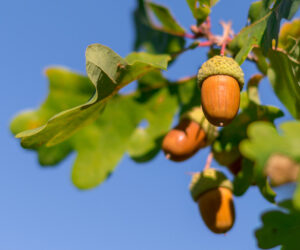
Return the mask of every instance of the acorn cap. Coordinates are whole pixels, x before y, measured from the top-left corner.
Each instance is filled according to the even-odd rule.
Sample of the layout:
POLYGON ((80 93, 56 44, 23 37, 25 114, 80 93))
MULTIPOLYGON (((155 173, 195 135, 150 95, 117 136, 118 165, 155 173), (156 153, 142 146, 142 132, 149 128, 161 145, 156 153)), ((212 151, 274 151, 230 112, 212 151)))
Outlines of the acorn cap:
POLYGON ((198 72, 197 78, 198 80, 198 85, 200 89, 204 80, 210 76, 215 75, 226 75, 231 76, 237 80, 239 84, 240 88, 240 90, 242 90, 244 83, 244 74, 242 70, 236 61, 232 58, 224 56, 218 56, 218 55, 211 58, 204 63, 202 65, 198 72))
POLYGON ((214 126, 206 119, 201 106, 196 106, 198 107, 193 107, 191 110, 186 112, 181 115, 180 120, 184 119, 186 118, 195 122, 199 124, 204 131, 206 135, 207 144, 211 144, 213 141, 218 135, 218 131, 216 126, 214 126))
POLYGON ((190 185, 190 190, 192 197, 195 202, 197 202, 199 198, 203 193, 215 188, 222 187, 227 188, 232 191, 233 187, 231 182, 222 172, 218 171, 215 169, 210 168, 198 173, 197 173, 192 176, 192 179, 190 185))

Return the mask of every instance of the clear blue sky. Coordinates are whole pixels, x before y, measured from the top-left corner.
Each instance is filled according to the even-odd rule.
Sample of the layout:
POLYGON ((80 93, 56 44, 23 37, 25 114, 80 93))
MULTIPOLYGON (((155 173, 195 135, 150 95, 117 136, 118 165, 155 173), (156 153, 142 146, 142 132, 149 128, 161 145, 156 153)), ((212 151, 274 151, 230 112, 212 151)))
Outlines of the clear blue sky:
MULTIPOLYGON (((85 72, 85 49, 89 44, 97 42, 109 46, 124 57, 131 51, 134 38, 133 22, 131 14, 135 6, 135 0, 126 1, 122 0, 109 1, 93 0, 81 1, 77 0, 27 1, 2 1, 0 12, 1 47, 1 83, 0 100, 1 104, 0 137, 1 158, 0 179, 0 250, 126 250, 181 250, 185 249, 218 250, 248 250, 257 249, 253 230, 260 225, 259 214, 273 207, 262 199, 255 187, 251 188, 244 197, 235 199, 237 216, 234 228, 226 235, 215 235, 208 231, 200 217, 197 206, 191 199, 188 189, 190 178, 185 172, 200 170, 204 165, 208 149, 204 150, 191 159, 182 164, 171 163, 164 159, 162 153, 150 163, 138 165, 125 156, 111 178, 99 187, 89 191, 80 191, 73 186, 70 179, 71 168, 75 155, 69 157, 55 168, 42 168, 38 165, 36 154, 21 148, 18 141, 10 134, 8 127, 11 117, 20 110, 37 107, 47 96, 47 81, 42 72, 45 67, 51 65, 63 65, 80 72, 85 72)), ((212 11, 213 28, 214 32, 221 32, 218 20, 232 20, 236 33, 246 22, 247 11, 251 1, 229 0, 222 0, 212 11)), ((173 79, 194 74, 205 59, 205 49, 199 49, 180 57, 180 61, 175 64, 166 75, 173 79)), ((188 28, 193 20, 185 1, 156 0, 169 6, 182 25, 188 28)), ((281 107, 276 97, 271 93, 269 82, 265 80, 260 84, 263 103, 273 104, 281 107)), ((247 80, 256 69, 252 64, 244 63, 243 67, 247 80)))

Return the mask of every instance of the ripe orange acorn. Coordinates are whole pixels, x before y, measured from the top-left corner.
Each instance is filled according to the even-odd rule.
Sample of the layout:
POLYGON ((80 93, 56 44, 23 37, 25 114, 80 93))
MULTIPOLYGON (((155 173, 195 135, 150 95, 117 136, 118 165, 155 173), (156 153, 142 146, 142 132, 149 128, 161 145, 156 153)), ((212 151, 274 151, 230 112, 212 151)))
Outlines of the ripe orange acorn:
POLYGON ((205 223, 209 229, 213 232, 218 234, 227 232, 231 229, 234 223, 235 219, 235 211, 233 202, 232 187, 232 183, 228 180, 224 174, 214 169, 207 169, 200 173, 197 173, 193 175, 190 187, 191 194, 194 201, 198 203, 200 213, 205 223))
POLYGON ((217 126, 225 126, 233 120, 239 110, 240 98, 240 91, 243 87, 244 81, 244 75, 242 70, 235 60, 231 58, 223 56, 215 56, 203 64, 199 70, 197 78, 198 78, 198 83, 201 90, 201 100, 204 113, 209 122, 217 126))
POLYGON ((162 148, 167 158, 174 161, 183 161, 189 158, 195 154, 198 150, 210 144, 212 138, 215 138, 217 132, 215 127, 209 124, 209 123, 205 118, 202 110, 199 106, 182 115, 182 116, 178 125, 167 133, 163 140, 162 148))

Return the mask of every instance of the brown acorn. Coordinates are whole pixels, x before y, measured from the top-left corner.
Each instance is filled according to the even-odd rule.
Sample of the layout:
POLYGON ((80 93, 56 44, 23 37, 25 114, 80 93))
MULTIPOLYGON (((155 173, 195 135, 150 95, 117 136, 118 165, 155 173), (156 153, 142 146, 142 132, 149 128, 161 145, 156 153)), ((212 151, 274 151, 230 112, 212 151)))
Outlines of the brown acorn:
POLYGON ((205 223, 209 229, 213 232, 218 234, 227 232, 231 229, 234 223, 235 219, 235 211, 233 202, 232 187, 232 183, 228 180, 224 174, 214 169, 207 169, 200 173, 194 174, 191 182, 190 189, 193 200, 198 203, 200 213, 205 223))
POLYGON ((198 83, 201 90, 201 100, 204 113, 209 122, 216 126, 226 126, 233 120, 239 110, 240 98, 240 90, 242 89, 244 82, 244 75, 242 70, 234 59, 223 56, 215 56, 203 64, 199 70, 197 78, 198 78, 198 83))
POLYGON ((167 133, 163 140, 162 148, 167 158, 174 161, 183 161, 189 158, 195 154, 198 150, 206 146, 211 142, 212 138, 216 136, 216 128, 208 123, 203 114, 201 108, 197 107, 182 116, 178 125, 167 133))

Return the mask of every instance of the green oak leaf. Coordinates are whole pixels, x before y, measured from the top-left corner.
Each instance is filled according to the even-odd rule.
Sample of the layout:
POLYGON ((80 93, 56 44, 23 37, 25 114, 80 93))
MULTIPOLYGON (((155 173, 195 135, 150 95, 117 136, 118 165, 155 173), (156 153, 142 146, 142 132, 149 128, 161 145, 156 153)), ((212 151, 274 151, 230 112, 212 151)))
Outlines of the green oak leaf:
POLYGON ((300 0, 284 0, 276 1, 272 9, 269 8, 273 1, 265 0, 252 3, 249 10, 248 17, 251 23, 240 31, 230 43, 229 48, 236 53, 235 59, 239 64, 243 63, 252 49, 256 46, 261 46, 263 50, 264 54, 266 54, 272 46, 272 40, 274 39, 278 42, 278 35, 280 26, 280 22, 282 18, 290 20, 295 13, 299 6, 300 0))
POLYGON ((132 159, 138 162, 143 162, 151 160, 160 151, 161 147, 161 142, 164 135, 169 130, 173 120, 173 116, 174 116, 177 110, 178 105, 176 96, 171 94, 167 86, 152 93, 145 93, 141 92, 137 97, 136 95, 136 100, 140 102, 141 108, 140 113, 143 118, 142 122, 147 122, 147 127, 137 127, 131 139, 128 151, 129 154, 132 159), (150 98, 147 98, 145 103, 145 95, 151 94, 150 98), (162 116, 165 119, 161 119, 162 116))
MULTIPOLYGON (((290 61, 294 62, 294 63, 299 65, 300 59, 300 19, 296 19, 291 22, 287 22, 282 25, 279 35, 278 42, 278 50, 286 54, 290 61)), ((255 61, 257 67, 260 71, 262 73, 267 76, 267 72, 269 65, 267 61, 266 55, 264 55, 262 49, 258 47, 253 47, 252 51, 256 58, 255 61)), ((269 50, 269 53, 272 53, 274 51, 269 50)), ((298 70, 296 69, 293 71, 295 72, 298 70)), ((262 2, 257 2, 260 3, 262 2)))
POLYGON ((122 158, 127 149, 131 137, 140 120, 140 109, 139 105, 131 95, 125 96, 116 95, 108 104, 105 110, 94 123, 84 128, 71 139, 73 148, 77 151, 77 155, 72 172, 72 179, 74 184, 79 188, 83 189, 92 188, 98 185, 108 178, 122 158))
MULTIPOLYGON (((141 48, 146 50, 147 52, 154 53, 159 53, 157 54, 165 53, 169 54, 176 53, 180 51, 184 48, 185 42, 185 38, 181 37, 170 34, 158 29, 153 23, 149 16, 149 6, 147 5, 145 0, 137 0, 138 5, 134 13, 134 20, 136 35, 134 49, 137 50, 141 48)), ((164 25, 166 26, 166 22, 164 25)))
POLYGON ((230 42, 229 47, 231 50, 236 52, 235 61, 236 59, 237 63, 241 65, 244 62, 248 55, 255 45, 259 45, 263 36, 264 32, 266 28, 267 22, 268 19, 271 14, 271 12, 270 12, 264 16, 260 19, 247 26, 240 31, 234 39, 230 42))
MULTIPOLYGON (((277 246, 282 245, 282 249, 289 250, 295 250, 299 248, 300 228, 300 212, 292 208, 289 212, 282 211, 278 210, 272 210, 265 213, 261 217, 263 225, 258 229, 256 230, 255 235, 257 239, 258 246, 262 249, 269 249, 277 246)), ((287 201, 283 204, 279 204, 286 208, 287 201)), ((291 207, 290 203, 287 207, 291 207)))
MULTIPOLYGON (((259 189, 261 193, 265 199, 272 203, 275 203, 276 193, 271 187, 268 179, 266 178, 261 178, 261 176, 256 176, 254 172, 254 180, 259 189)), ((254 168, 255 170, 255 165, 254 168)))
POLYGON ((179 85, 176 89, 177 94, 180 107, 180 115, 181 115, 192 109, 193 107, 198 106, 201 104, 200 91, 198 86, 196 77, 192 77, 188 78, 184 78, 179 81, 175 82, 175 86, 179 85))
POLYGON ((86 53, 86 64, 88 77, 92 82, 96 89, 94 96, 86 103, 61 112, 50 118, 47 123, 40 127, 31 130, 27 130, 16 135, 17 138, 21 138, 21 143, 24 148, 36 148, 43 145, 52 146, 62 142, 67 139, 80 129, 96 120, 103 110, 107 101, 119 91, 123 87, 129 83, 141 77, 148 72, 157 68, 166 69, 170 56, 166 55, 150 55, 144 52, 131 54, 125 59, 122 58, 108 47, 98 44, 93 44, 88 47, 86 53))
POLYGON ((263 35, 261 47, 262 47, 265 54, 269 51, 270 48, 272 48, 272 44, 273 38, 276 42, 276 46, 277 48, 278 40, 278 35, 280 28, 280 23, 283 18, 289 20, 291 20, 293 16, 294 16, 298 9, 300 4, 300 0, 282 0, 280 1, 276 1, 272 9, 271 15, 268 19, 267 26, 264 35, 263 35))
POLYGON ((197 23, 198 25, 205 21, 211 12, 211 7, 212 7, 219 1, 217 0, 201 0, 203 1, 197 0, 186 0, 194 17, 197 21, 197 23))
POLYGON ((257 69, 264 75, 267 75, 267 72, 269 65, 266 58, 263 53, 261 49, 258 47, 256 47, 252 49, 252 53, 256 56, 257 60, 255 61, 257 69))
POLYGON ((269 11, 271 9, 269 9, 271 4, 274 3, 274 0, 262 1, 258 0, 260 1, 256 1, 251 4, 248 11, 248 19, 250 23, 253 23, 258 20, 265 16, 269 11))
POLYGON ((270 50, 266 58, 263 54, 261 48, 254 48, 253 52, 257 58, 256 63, 259 70, 265 75, 267 75, 273 88, 275 93, 282 103, 283 103, 294 118, 298 119, 300 115, 299 109, 300 97, 300 24, 300 20, 298 18, 292 22, 285 23, 280 30, 278 50, 270 50))
POLYGON ((220 131, 219 135, 216 139, 212 145, 212 149, 214 153, 214 157, 221 165, 228 166, 235 162, 240 156, 239 147, 240 142, 247 137, 247 127, 254 121, 266 120, 272 122, 277 118, 283 116, 282 111, 276 107, 264 105, 259 104, 258 90, 258 82, 262 79, 261 75, 256 75, 250 79, 247 85, 247 92, 241 92, 241 99, 240 103, 241 111, 237 116, 232 122, 232 123, 225 127, 220 131))
POLYGON ((247 92, 249 99, 250 100, 258 105, 260 105, 260 99, 258 91, 258 87, 261 81, 264 77, 264 75, 260 74, 254 74, 249 80, 247 86, 247 92))
POLYGON ((245 158, 243 158, 242 161, 242 168, 239 172, 234 179, 233 184, 233 189, 234 195, 239 196, 243 195, 247 190, 253 182, 253 162, 252 162, 245 158))
MULTIPOLYGON (((25 111, 17 115, 12 121, 10 127, 13 134, 17 134, 23 131, 39 127, 44 124, 54 115, 65 110, 81 104, 88 101, 95 91, 94 86, 88 78, 64 68, 48 68, 45 73, 49 80, 49 95, 43 104, 36 110, 25 111)), ((72 150, 72 148, 69 140, 67 140, 61 144, 56 145, 52 147, 48 147, 42 146, 37 149, 40 165, 55 165, 65 158, 72 150)))
POLYGON ((42 146, 37 149, 38 156, 38 160, 41 166, 54 166, 61 162, 63 160, 71 153, 72 153, 73 149, 72 145, 69 140, 66 140, 66 141, 51 147, 42 146))
MULTIPOLYGON (((150 97, 145 99, 140 96, 153 91, 150 89, 142 89, 132 94, 124 95, 116 95, 111 98, 102 114, 97 118, 95 122, 87 126, 65 141, 50 147, 44 146, 36 148, 41 165, 55 165, 73 151, 77 153, 72 172, 72 179, 74 183, 78 188, 83 189, 93 188, 103 182, 114 170, 116 166, 123 156, 130 148, 131 142, 139 123, 145 119, 147 119, 150 125, 151 129, 145 131, 152 135, 161 136, 171 125, 174 113, 177 109, 178 105, 178 97, 171 92, 166 84, 163 88, 157 90, 155 94, 151 93, 150 97), (162 114, 166 119, 163 123, 159 120, 162 114)), ((35 111, 27 111, 20 114, 11 122, 11 129, 14 134, 27 129, 38 127, 49 119, 54 114, 62 110, 87 101, 96 90, 90 80, 86 77, 62 68, 47 69, 46 74, 49 78, 50 86, 50 92, 45 102, 35 111)), ((155 70, 148 75, 159 73, 155 70)), ((135 58, 132 58, 128 61, 133 62, 135 58)), ((150 76, 144 75, 145 79, 150 76)))
MULTIPOLYGON (((284 114, 278 108, 270 106, 258 105, 250 100, 248 106, 248 107, 243 110, 235 119, 232 123, 227 126, 220 131, 219 135, 212 145, 212 150, 214 154, 214 158, 222 165, 229 166, 241 157, 240 144, 243 140, 247 138, 247 128, 255 121, 267 120, 268 121, 274 122, 275 119, 282 116, 284 114)), ((241 174, 236 176, 237 180, 235 181, 235 185, 240 187, 243 186, 239 194, 239 191, 237 191, 237 195, 242 195, 247 189, 252 181, 253 180, 258 186, 262 194, 265 198, 271 202, 275 202, 274 201, 275 194, 264 177, 262 179, 260 175, 256 176, 255 172, 250 171, 250 166, 246 169, 242 168, 241 174), (246 183, 240 183, 244 181, 246 183)), ((251 160, 253 159, 244 155, 251 160)), ((254 169, 257 167, 254 165, 254 169)))
POLYGON ((142 92, 152 91, 153 90, 165 87, 169 85, 170 83, 163 75, 161 71, 159 70, 153 70, 139 79, 138 82, 138 90, 142 92))
POLYGON ((181 113, 195 106, 200 105, 199 91, 197 88, 196 78, 194 77, 183 79, 175 82, 171 82, 164 78, 161 72, 153 71, 145 76, 138 81, 138 88, 140 92, 136 99, 144 108, 141 112, 143 115, 143 123, 147 122, 147 126, 136 128, 129 145, 129 154, 132 159, 138 162, 145 162, 151 160, 158 154, 161 149, 161 143, 164 136, 168 131, 173 121, 173 118, 177 111, 179 105, 181 113), (164 120, 160 118, 164 116, 164 120))
MULTIPOLYGON (((261 105, 258 94, 258 85, 263 76, 258 74, 253 76, 248 82, 247 87, 247 92, 242 92, 240 106, 242 110, 232 122, 232 123, 222 129, 212 145, 212 150, 215 158, 219 164, 229 167, 241 158, 245 158, 241 154, 239 146, 241 142, 248 137, 247 132, 247 128, 255 121, 269 121, 273 123, 275 119, 283 116, 283 112, 279 109, 273 106, 261 105)), ((261 178, 255 174, 254 167, 252 159, 248 157, 248 159, 242 159, 242 167, 240 173, 235 178, 234 182, 236 195, 242 195, 248 188, 254 181, 258 186, 263 196, 271 202, 274 202, 275 193, 273 192, 265 178, 261 178), (249 158, 252 161, 248 161, 249 158)))
MULTIPOLYGON (((268 122, 264 122, 260 121, 251 124, 248 128, 248 139, 246 139, 240 143, 240 150, 243 155, 248 158, 255 162, 254 172, 256 176, 256 181, 261 182, 265 179, 265 167, 269 158, 274 155, 278 155, 278 154, 289 157, 296 162, 300 162, 300 121, 287 122, 283 123, 280 127, 282 132, 280 134, 272 124, 268 122)), ((295 204, 299 204, 299 200, 298 193, 295 193, 295 204)))
POLYGON ((294 193, 293 198, 293 203, 296 209, 300 210, 300 176, 298 176, 298 184, 294 193))
POLYGON ((160 22, 161 26, 157 27, 158 29, 163 31, 164 32, 176 35, 183 35, 186 33, 184 29, 180 26, 172 15, 168 8, 167 8, 163 6, 152 2, 148 2, 147 4, 149 7, 149 8, 160 22))
MULTIPOLYGON (((270 50, 268 56, 270 63, 267 73, 268 77, 276 95, 285 106, 294 118, 299 119, 300 117, 300 66, 299 68, 300 62, 295 62, 290 59, 287 53, 280 51, 270 50)), ((299 46, 300 49, 300 43, 299 46)))

